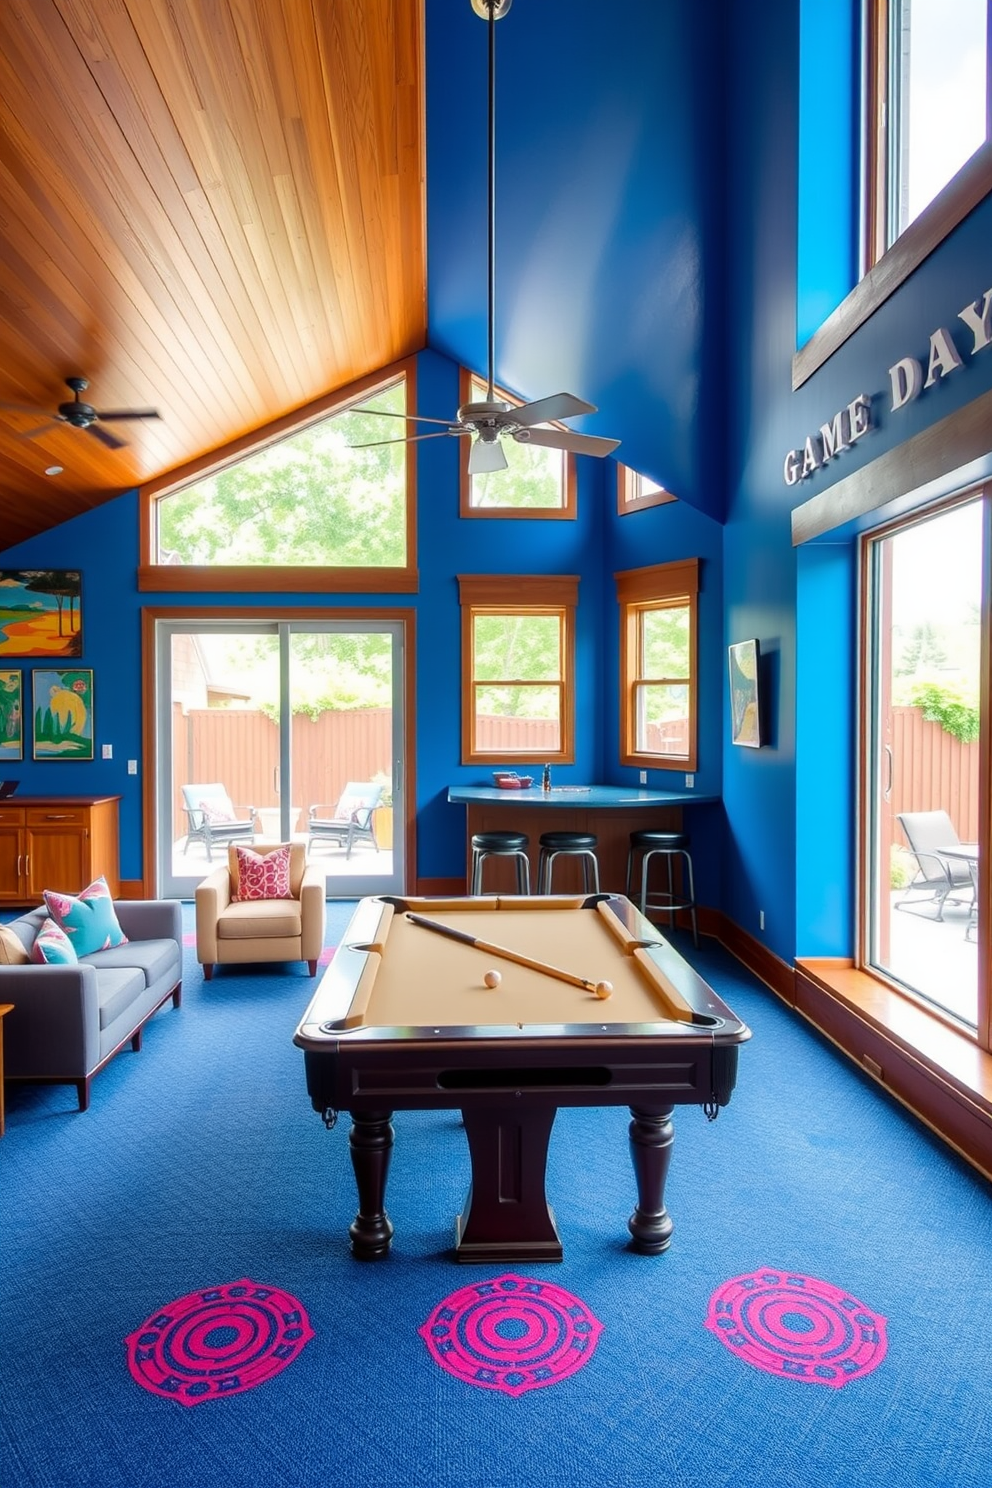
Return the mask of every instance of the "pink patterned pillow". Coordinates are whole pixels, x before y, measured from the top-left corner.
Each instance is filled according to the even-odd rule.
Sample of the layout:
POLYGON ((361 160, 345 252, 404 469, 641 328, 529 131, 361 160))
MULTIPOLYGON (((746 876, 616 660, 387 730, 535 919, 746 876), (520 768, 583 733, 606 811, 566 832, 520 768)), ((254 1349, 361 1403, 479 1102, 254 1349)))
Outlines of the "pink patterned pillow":
POLYGON ((216 797, 213 801, 202 800, 198 803, 207 823, 214 824, 230 823, 237 820, 234 808, 228 797, 216 797))
POLYGON ((259 854, 248 848, 236 847, 238 870, 238 889, 235 899, 239 901, 277 899, 287 899, 292 897, 290 889, 290 846, 283 846, 265 854, 259 854))

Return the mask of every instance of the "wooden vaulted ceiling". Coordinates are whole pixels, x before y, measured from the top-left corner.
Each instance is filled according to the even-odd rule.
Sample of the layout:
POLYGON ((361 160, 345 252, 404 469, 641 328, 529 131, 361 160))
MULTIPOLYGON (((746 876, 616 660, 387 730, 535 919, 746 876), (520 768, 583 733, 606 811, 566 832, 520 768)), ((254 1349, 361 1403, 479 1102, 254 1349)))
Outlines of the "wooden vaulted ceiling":
POLYGON ((423 0, 3 0, 0 19, 0 405, 21 404, 37 413, 0 407, 0 551, 231 441, 426 344, 423 104, 423 0), (98 409, 156 408, 161 419, 106 425, 126 446, 113 451, 96 437, 45 416, 72 397, 64 381, 75 374, 90 379, 84 398, 98 409))

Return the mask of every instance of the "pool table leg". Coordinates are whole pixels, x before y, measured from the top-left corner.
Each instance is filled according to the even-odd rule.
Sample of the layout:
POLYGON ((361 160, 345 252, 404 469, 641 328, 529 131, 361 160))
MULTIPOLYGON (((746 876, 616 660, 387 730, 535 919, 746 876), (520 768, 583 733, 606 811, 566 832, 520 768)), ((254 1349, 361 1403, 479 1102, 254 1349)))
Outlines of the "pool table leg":
POLYGON ((463 1108, 462 1115, 471 1158, 472 1181, 465 1207, 456 1221, 455 1259, 459 1262, 493 1264, 522 1262, 561 1261, 563 1252, 554 1217, 546 1198, 545 1179, 549 1141, 557 1107, 530 1105, 517 1101, 496 1106, 463 1108))
POLYGON ((632 1120, 629 1127, 630 1152, 637 1186, 638 1202, 628 1222, 628 1228, 633 1238, 633 1249, 643 1254, 660 1254, 670 1245, 673 1223, 664 1205, 664 1188, 671 1159, 674 1130, 671 1118, 674 1107, 669 1105, 655 1109, 630 1106, 632 1120))
POLYGON ((353 1254, 359 1259, 372 1260, 387 1255, 394 1229, 384 1209, 385 1189, 394 1138, 392 1111, 352 1113, 352 1124, 349 1140, 351 1157, 359 1196, 359 1210, 349 1230, 353 1254))

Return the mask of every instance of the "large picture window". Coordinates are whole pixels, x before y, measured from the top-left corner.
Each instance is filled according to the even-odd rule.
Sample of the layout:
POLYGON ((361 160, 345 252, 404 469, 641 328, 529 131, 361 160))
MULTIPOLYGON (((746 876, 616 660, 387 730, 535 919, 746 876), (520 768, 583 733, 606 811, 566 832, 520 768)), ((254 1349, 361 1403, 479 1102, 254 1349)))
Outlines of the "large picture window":
POLYGON ((867 126, 869 201, 868 261, 873 264, 930 204, 989 136, 990 61, 988 0, 869 0, 869 115, 867 126))
POLYGON ((459 576, 462 625, 463 762, 571 762, 574 758, 574 615, 577 599, 577 577, 515 576, 459 576))
POLYGON ((979 1026, 982 953, 978 926, 984 879, 983 808, 988 783, 983 782, 982 698, 983 618, 988 612, 985 504, 980 490, 929 512, 889 526, 863 539, 866 630, 863 651, 866 733, 864 748, 867 811, 864 886, 864 963, 908 994, 974 1032, 979 1026))
POLYGON ((415 587, 414 514, 415 446, 403 441, 402 431, 411 396, 412 365, 354 385, 152 485, 142 492, 142 587, 168 589, 407 589, 415 587))
POLYGON ((623 764, 687 770, 696 769, 698 560, 694 559, 617 573, 616 582, 621 614, 621 760, 623 764))

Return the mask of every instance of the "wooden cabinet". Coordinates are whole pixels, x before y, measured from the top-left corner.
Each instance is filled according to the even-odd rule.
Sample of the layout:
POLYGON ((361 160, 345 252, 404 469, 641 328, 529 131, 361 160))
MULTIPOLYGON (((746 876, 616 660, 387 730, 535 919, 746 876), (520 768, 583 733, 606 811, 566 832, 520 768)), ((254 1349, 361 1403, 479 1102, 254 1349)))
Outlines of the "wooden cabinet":
POLYGON ((75 894, 103 874, 114 897, 120 894, 118 796, 65 798, 25 797, 0 803, 0 905, 40 905, 45 888, 75 894))

